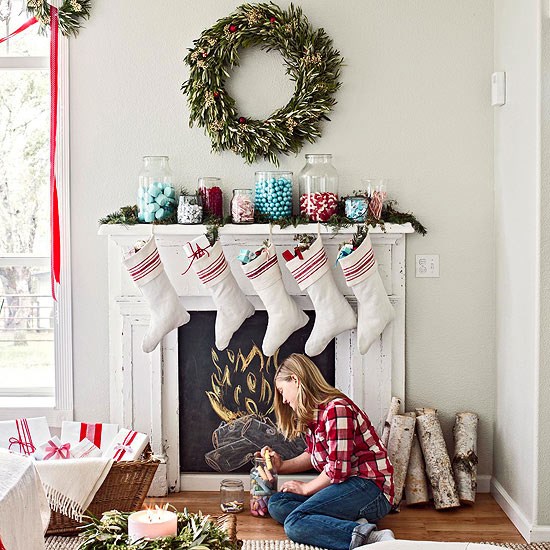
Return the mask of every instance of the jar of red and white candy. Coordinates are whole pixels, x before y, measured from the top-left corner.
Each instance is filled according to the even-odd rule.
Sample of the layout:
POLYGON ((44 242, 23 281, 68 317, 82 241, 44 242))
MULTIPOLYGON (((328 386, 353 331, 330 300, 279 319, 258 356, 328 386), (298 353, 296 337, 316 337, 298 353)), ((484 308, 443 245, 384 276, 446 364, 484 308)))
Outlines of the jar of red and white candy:
POLYGON ((223 194, 220 186, 221 184, 221 179, 216 177, 202 177, 198 179, 198 184, 199 192, 202 198, 205 217, 211 215, 219 218, 223 217, 223 194))
POLYGON ((233 189, 233 196, 231 202, 231 210, 232 222, 236 224, 254 223, 254 202, 252 189, 233 189))
POLYGON ((338 199, 338 175, 332 163, 332 155, 328 154, 308 154, 306 157, 306 164, 298 175, 300 199, 300 212, 302 216, 308 217, 310 221, 315 221, 326 222, 337 211, 338 199))

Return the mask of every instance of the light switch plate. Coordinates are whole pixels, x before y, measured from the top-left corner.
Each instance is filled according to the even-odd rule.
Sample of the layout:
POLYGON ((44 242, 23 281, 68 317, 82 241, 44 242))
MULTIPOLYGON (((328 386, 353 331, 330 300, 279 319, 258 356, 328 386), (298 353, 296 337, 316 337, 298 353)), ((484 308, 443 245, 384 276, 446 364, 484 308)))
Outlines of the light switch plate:
POLYGON ((440 276, 439 259, 439 255, 416 255, 416 277, 421 278, 437 278, 440 276))
POLYGON ((506 102, 506 72, 493 72, 491 78, 491 106, 503 106, 506 102))

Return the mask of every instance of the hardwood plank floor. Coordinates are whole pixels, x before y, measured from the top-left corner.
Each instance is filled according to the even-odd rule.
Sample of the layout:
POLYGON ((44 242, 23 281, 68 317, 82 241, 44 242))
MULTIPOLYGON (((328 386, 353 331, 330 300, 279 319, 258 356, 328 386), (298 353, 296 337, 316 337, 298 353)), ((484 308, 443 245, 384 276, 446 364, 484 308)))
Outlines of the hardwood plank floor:
MULTIPOLYGON (((470 542, 501 542, 524 543, 526 542, 490 494, 477 494, 476 504, 472 507, 464 507, 443 511, 436 511, 433 506, 419 507, 408 507, 403 503, 400 512, 391 514, 379 522, 378 527, 392 529, 397 539, 470 542)), ((219 492, 180 492, 161 498, 147 499, 146 504, 159 504, 169 502, 180 510, 186 507, 191 512, 201 511, 206 514, 217 515, 221 513, 219 506, 219 492)), ((270 539, 277 540, 286 539, 283 527, 270 518, 258 518, 250 515, 247 505, 244 511, 237 515, 238 537, 247 540, 270 539)))

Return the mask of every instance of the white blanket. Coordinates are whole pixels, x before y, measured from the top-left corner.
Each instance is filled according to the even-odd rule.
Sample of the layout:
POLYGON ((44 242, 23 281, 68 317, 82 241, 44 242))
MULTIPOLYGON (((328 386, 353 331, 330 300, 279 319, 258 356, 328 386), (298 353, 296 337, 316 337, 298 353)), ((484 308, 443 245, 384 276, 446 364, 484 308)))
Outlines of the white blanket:
POLYGON ((114 460, 104 457, 99 458, 69 459, 50 461, 39 461, 35 463, 49 502, 51 509, 78 521, 81 521, 82 517, 110 470, 114 460))
POLYGON ((485 544, 458 542, 413 541, 408 540, 396 540, 392 541, 385 541, 358 547, 354 550, 488 550, 495 549, 505 550, 503 546, 485 544))
POLYGON ((44 533, 49 523, 50 517, 50 511, 46 497, 32 459, 24 456, 0 450, 0 535, 3 545, 9 550, 44 550, 44 533))

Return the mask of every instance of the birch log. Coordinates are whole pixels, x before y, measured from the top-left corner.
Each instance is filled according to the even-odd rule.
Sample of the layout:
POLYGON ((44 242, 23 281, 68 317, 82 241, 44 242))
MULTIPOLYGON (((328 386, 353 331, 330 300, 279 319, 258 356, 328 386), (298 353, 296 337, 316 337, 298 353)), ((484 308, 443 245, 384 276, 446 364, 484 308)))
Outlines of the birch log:
POLYGON ((399 505, 402 497, 414 433, 415 425, 415 418, 411 416, 401 415, 394 415, 391 422, 391 426, 388 444, 388 455, 394 468, 394 499, 395 505, 399 505))
POLYGON ((477 435, 478 417, 475 413, 465 412, 456 414, 453 432, 455 447, 453 459, 453 468, 458 489, 459 498, 462 503, 469 504, 473 504, 475 500, 477 485, 477 465, 478 461, 477 450, 477 435))
MULTIPOLYGON (((429 502, 429 496, 424 461, 417 434, 415 429, 409 460, 406 478, 405 479, 405 498, 408 506, 420 504, 425 504, 429 502)), ((409 412, 404 414, 412 416, 416 419, 417 413, 413 412, 409 412)))
POLYGON ((381 440, 384 446, 387 448, 388 444, 391 427, 391 423, 393 416, 399 414, 401 404, 401 400, 396 397, 392 397, 390 406, 384 425, 381 440))
POLYGON ((460 506, 460 503, 449 456, 445 444, 441 427, 437 416, 432 413, 419 415, 416 419, 419 439, 426 466, 426 470, 432 489, 434 500, 435 509, 442 509, 456 507, 460 506))
POLYGON ((437 415, 437 409, 429 407, 423 407, 421 408, 417 408, 415 409, 417 417, 418 416, 420 416, 424 414, 432 414, 437 415))

